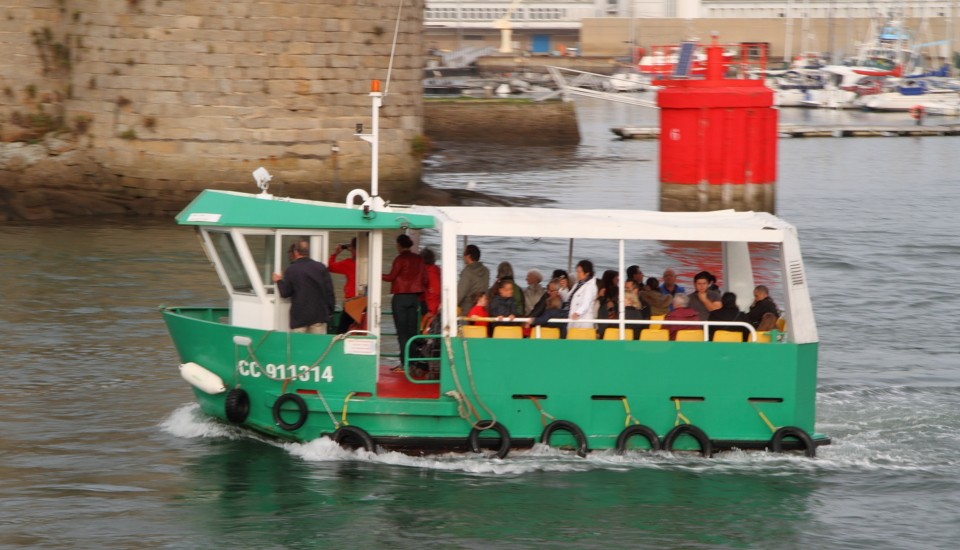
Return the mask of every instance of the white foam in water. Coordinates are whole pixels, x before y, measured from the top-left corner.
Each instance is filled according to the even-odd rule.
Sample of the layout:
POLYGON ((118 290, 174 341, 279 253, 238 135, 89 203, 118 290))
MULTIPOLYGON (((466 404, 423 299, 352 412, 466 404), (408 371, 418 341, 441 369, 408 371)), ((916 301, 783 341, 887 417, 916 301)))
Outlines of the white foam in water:
MULTIPOLYGON (((533 472, 574 472, 598 469, 662 469, 716 472, 748 471, 773 475, 789 475, 802 472, 886 471, 932 471, 957 464, 957 439, 944 431, 953 424, 957 396, 936 395, 937 389, 875 387, 821 390, 818 401, 820 416, 831 420, 818 422, 818 431, 831 435, 832 445, 818 447, 816 458, 807 458, 799 453, 774 454, 761 451, 724 451, 707 460, 694 453, 629 452, 621 456, 610 450, 592 452, 584 459, 570 452, 538 444, 527 450, 512 450, 506 459, 498 459, 490 454, 456 453, 422 456, 413 456, 391 451, 377 453, 342 448, 327 437, 301 444, 293 443, 280 444, 288 452, 306 461, 358 461, 379 464, 486 475, 515 475, 533 472), (923 410, 917 410, 917 400, 926 403, 923 410)), ((183 438, 247 438, 264 441, 254 432, 226 425, 203 414, 195 403, 177 408, 161 426, 166 432, 183 438)))
POLYGON ((163 430, 177 437, 192 438, 220 438, 235 439, 243 437, 243 433, 237 429, 223 424, 201 412, 199 404, 185 404, 177 409, 160 425, 163 430))

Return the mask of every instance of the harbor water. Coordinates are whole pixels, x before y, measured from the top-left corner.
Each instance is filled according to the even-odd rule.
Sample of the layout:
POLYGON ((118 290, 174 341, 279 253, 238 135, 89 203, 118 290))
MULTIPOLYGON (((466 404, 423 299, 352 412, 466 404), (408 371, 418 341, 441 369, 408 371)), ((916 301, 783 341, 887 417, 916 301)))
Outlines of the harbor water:
MULTIPOLYGON (((0 299, 0 324, 5 376, 0 395, 0 548, 324 548, 328 547, 451 548, 954 548, 960 537, 960 342, 953 319, 960 308, 960 187, 957 137, 781 139, 776 213, 798 226, 821 339, 816 428, 833 439, 815 458, 732 451, 707 460, 696 456, 594 453, 584 459, 540 446, 502 460, 466 455, 422 457, 344 451, 325 439, 302 445, 272 443, 201 415, 177 370, 178 359, 155 306, 225 304, 225 297, 191 230, 169 220, 104 219, 0 226, 0 272, 6 285, 0 299)), ((615 140, 610 127, 656 125, 656 113, 639 107, 577 99, 583 142, 577 147, 460 147, 447 143, 429 160, 426 179, 432 186, 462 192, 470 203, 488 201, 545 207, 657 209, 657 142, 615 140)), ((566 268, 566 251, 535 242, 515 243, 481 241, 487 266, 509 259, 517 270, 566 268)), ((688 275, 711 261, 713 251, 663 242, 628 251, 649 276, 671 266, 688 275)), ((867 115, 859 112, 784 111, 782 120, 829 124, 867 115)), ((599 270, 614 268, 614 246, 577 242, 574 256, 593 259, 599 270)), ((882 124, 913 123, 905 113, 876 119, 882 124)), ((604 366, 600 360, 583 368, 583 377, 604 366)))

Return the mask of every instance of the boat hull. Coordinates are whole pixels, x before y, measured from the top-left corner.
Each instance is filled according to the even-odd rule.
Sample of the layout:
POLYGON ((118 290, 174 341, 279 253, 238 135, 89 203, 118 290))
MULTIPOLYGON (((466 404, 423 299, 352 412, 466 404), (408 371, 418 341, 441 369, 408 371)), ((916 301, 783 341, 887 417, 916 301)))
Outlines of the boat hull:
MULTIPOLYGON (((469 449, 468 436, 478 416, 484 420, 494 419, 508 430, 511 448, 529 447, 541 439, 545 426, 556 420, 571 422, 582 430, 589 450, 614 449, 624 427, 638 423, 650 427, 661 440, 677 425, 691 423, 708 435, 713 449, 768 449, 774 428, 795 426, 812 435, 814 445, 830 443, 824 435, 814 433, 817 344, 545 340, 529 339, 440 339, 439 380, 414 380, 379 365, 372 337, 342 338, 241 328, 220 322, 227 310, 168 308, 162 312, 182 362, 194 362, 220 377, 231 391, 241 389, 249 401, 249 412, 238 424, 284 440, 302 442, 333 434, 340 425, 363 429, 375 445, 412 452, 459 451, 469 449), (276 403, 286 393, 301 398, 286 398, 275 413, 276 403)), ((230 392, 212 394, 193 389, 203 412, 227 421, 230 392)), ((575 447, 579 444, 569 431, 558 430, 551 445, 575 447)), ((481 447, 497 447, 497 432, 490 430, 480 432, 481 447)), ((700 444, 690 436, 677 440, 675 450, 697 450, 700 444)), ((798 442, 786 440, 787 448, 798 442)))

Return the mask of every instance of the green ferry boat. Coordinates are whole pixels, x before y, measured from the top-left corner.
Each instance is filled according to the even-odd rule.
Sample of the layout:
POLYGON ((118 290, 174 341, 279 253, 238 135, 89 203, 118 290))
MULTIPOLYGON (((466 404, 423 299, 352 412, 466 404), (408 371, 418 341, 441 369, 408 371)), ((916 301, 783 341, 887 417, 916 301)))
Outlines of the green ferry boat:
MULTIPOLYGON (((388 205, 377 195, 375 153, 371 192, 353 190, 343 204, 276 197, 267 193, 268 174, 256 171, 262 194, 204 190, 177 218, 178 224, 193 226, 229 298, 228 307, 161 307, 181 362, 180 369, 205 414, 282 440, 304 442, 327 436, 346 447, 412 452, 483 452, 503 458, 513 449, 529 448, 537 443, 566 448, 582 456, 592 451, 692 451, 708 457, 717 450, 740 449, 801 452, 811 456, 830 439, 815 430, 818 339, 796 228, 772 214, 728 211, 681 213, 627 210, 580 210, 516 207, 440 207, 388 205), (457 308, 458 264, 468 240, 494 238, 522 243, 552 242, 558 245, 613 243, 619 251, 618 272, 625 281, 626 250, 644 240, 651 248, 708 242, 721 249, 723 287, 748 298, 758 282, 778 284, 783 315, 779 330, 759 334, 750 324, 627 319, 620 295, 618 318, 600 320, 580 338, 554 338, 535 327, 528 337, 475 331, 457 308), (289 245, 307 239, 312 259, 325 260, 338 242, 356 237, 356 283, 365 306, 365 327, 342 334, 308 334, 289 331, 289 300, 281 297, 270 275, 285 270, 289 245), (398 353, 387 353, 397 340, 384 330, 390 315, 383 295, 384 249, 400 231, 435 243, 442 270, 438 324, 410 340, 402 372, 396 372, 398 353), (702 324, 690 340, 656 340, 654 326, 702 324), (709 339, 710 328, 747 330, 746 342, 709 339), (777 265, 755 281, 754 263, 777 265), (415 376, 415 364, 430 372, 426 377, 415 376)), ((378 93, 374 91, 374 148, 378 93)))

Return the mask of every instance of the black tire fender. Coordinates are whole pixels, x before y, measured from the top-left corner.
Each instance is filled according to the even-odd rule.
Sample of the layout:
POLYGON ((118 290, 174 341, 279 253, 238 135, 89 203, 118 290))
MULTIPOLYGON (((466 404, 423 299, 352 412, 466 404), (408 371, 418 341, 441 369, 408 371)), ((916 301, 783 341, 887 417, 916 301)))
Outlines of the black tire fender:
POLYGON ((248 393, 244 390, 240 388, 234 388, 229 391, 225 399, 225 415, 228 421, 234 424, 243 424, 249 415, 250 409, 250 401, 248 393))
POLYGON ((304 425, 308 416, 308 411, 306 403, 303 398, 294 393, 285 393, 278 398, 274 404, 272 409, 273 413, 273 418, 277 426, 288 431, 295 431, 304 425), (298 415, 296 421, 291 423, 284 420, 281 415, 284 405, 290 402, 297 406, 298 415))
POLYGON ((575 438, 577 446, 577 455, 581 457, 585 457, 589 450, 585 434, 581 428, 571 421, 561 420, 555 420, 546 426, 542 432, 539 440, 543 444, 549 445, 551 435, 556 431, 567 431, 575 438))
POLYGON ((694 438, 698 443, 700 447, 700 454, 704 457, 708 458, 712 456, 712 444, 709 438, 703 430, 692 424, 681 424, 671 429, 664 437, 662 446, 663 450, 672 452, 674 445, 679 437, 683 435, 688 435, 694 438))
POLYGON ((650 445, 650 451, 659 451, 661 448, 660 440, 655 431, 649 427, 644 425, 632 425, 625 428, 618 436, 616 442, 616 452, 623 455, 626 450, 628 442, 632 437, 639 436, 645 438, 650 445))
POLYGON ((502 423, 486 420, 480 420, 470 431, 468 437, 468 447, 471 452, 476 453, 480 453, 481 451, 479 434, 484 431, 489 430, 493 430, 499 435, 500 443, 497 451, 496 456, 501 459, 505 458, 508 454, 512 443, 508 429, 502 423))
POLYGON ((773 452, 780 453, 784 452, 783 445, 784 439, 789 437, 796 438, 803 445, 805 457, 816 457, 816 446, 811 437, 806 431, 798 427, 788 426, 777 429, 773 435, 770 442, 770 447, 773 452))
POLYGON ((336 429, 330 438, 340 446, 356 449, 361 447, 368 452, 376 452, 376 447, 371 436, 363 429, 355 426, 345 425, 336 429))

